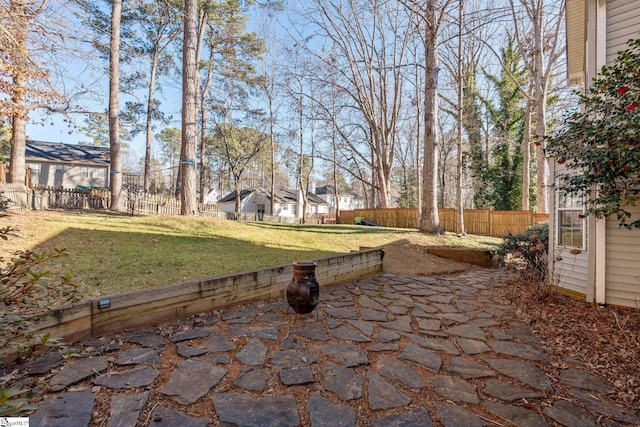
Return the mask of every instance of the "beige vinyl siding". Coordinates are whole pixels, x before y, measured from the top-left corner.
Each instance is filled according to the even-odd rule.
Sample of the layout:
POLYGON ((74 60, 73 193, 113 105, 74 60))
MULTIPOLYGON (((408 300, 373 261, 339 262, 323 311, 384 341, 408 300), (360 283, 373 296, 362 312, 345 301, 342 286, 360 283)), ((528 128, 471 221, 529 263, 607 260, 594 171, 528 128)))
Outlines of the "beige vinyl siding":
MULTIPOLYGON (((640 252, 637 247, 640 241, 640 229, 630 230, 618 227, 616 219, 609 219, 607 223, 606 254, 606 304, 633 307, 640 307, 640 252)), ((633 207, 634 219, 640 217, 640 207, 633 207)))
POLYGON ((555 269, 555 279, 559 286, 566 289, 586 295, 588 294, 587 283, 588 285, 588 255, 586 251, 576 255, 570 253, 568 248, 555 247, 556 254, 561 257, 561 261, 556 261, 554 265, 555 269))
POLYGON ((567 0, 566 6, 567 58, 567 71, 569 84, 583 84, 585 69, 585 37, 586 11, 585 0, 567 0))
POLYGON ((613 62, 618 52, 626 48, 628 40, 632 38, 640 38, 640 0, 613 0, 607 2, 607 44, 606 61, 609 63, 613 62))
MULTIPOLYGON (((589 238, 594 234, 589 231, 589 222, 585 221, 583 230, 584 234, 584 247, 580 249, 567 247, 559 245, 558 227, 559 227, 558 209, 560 201, 560 194, 557 179, 554 179, 555 182, 553 196, 550 201, 550 220, 549 229, 552 266, 553 270, 552 282, 565 289, 583 294, 586 296, 591 296, 593 292, 589 288, 589 251, 591 243, 589 238)), ((554 162, 550 162, 550 173, 556 178, 561 174, 567 172, 566 165, 561 165, 554 162)))

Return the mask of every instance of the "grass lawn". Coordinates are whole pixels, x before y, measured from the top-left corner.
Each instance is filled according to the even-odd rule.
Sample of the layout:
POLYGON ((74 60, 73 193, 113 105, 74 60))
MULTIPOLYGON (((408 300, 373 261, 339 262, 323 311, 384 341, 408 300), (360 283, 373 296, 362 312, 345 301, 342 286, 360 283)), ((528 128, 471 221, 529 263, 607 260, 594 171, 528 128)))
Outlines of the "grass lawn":
POLYGON ((364 247, 385 246, 402 239, 427 245, 481 247, 492 247, 499 239, 474 237, 458 238, 452 235, 434 237, 422 235, 413 230, 341 225, 291 225, 253 222, 249 223, 193 217, 134 217, 107 213, 53 212, 31 212, 24 214, 14 214, 0 220, 0 228, 9 225, 18 229, 17 235, 0 244, 3 258, 18 249, 30 249, 36 251, 66 248, 68 254, 45 265, 53 277, 70 273, 89 295, 101 295, 290 263, 299 260, 313 259, 348 252, 364 247))

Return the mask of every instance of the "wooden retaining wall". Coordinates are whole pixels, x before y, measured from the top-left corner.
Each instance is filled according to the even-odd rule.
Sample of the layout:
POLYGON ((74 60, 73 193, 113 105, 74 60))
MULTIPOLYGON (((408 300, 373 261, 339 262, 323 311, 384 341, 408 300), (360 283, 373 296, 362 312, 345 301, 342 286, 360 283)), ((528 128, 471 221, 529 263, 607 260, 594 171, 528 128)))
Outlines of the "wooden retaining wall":
MULTIPOLYGON (((132 329, 139 329, 163 322, 167 322, 231 305, 245 303, 250 301, 283 297, 287 286, 293 276, 293 265, 289 264, 270 268, 202 279, 144 289, 86 300, 67 308, 48 312, 40 322, 38 332, 42 333, 46 332, 69 343, 132 329), (100 308, 100 303, 109 301, 109 308, 100 308)), ((322 288, 382 272, 384 250, 377 248, 324 258, 317 260, 316 277, 321 288, 320 300, 322 304, 322 288)))
POLYGON ((494 255, 493 251, 487 250, 463 248, 427 247, 427 253, 442 257, 456 261, 472 264, 487 268, 498 268, 498 262, 494 259, 494 255))

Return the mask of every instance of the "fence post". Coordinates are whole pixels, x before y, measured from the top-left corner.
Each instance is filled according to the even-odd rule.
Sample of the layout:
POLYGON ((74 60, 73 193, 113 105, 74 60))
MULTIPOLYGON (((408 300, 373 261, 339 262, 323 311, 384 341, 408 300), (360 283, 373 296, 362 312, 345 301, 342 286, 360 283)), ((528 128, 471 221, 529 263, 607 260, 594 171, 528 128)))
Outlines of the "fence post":
POLYGON ((493 210, 491 207, 489 210, 489 234, 490 236, 494 236, 493 225, 493 210))

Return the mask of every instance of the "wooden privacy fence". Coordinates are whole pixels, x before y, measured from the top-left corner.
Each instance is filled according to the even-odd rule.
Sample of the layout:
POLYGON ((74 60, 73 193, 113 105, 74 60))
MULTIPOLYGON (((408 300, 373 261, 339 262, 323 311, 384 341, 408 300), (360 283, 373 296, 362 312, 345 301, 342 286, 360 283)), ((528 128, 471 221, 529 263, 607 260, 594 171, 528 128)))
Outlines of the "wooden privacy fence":
MULTIPOLYGON (((533 224, 543 222, 548 222, 549 214, 536 214, 532 211, 506 211, 484 210, 464 209, 464 223, 467 234, 503 237, 509 233, 520 233, 533 224)), ((381 226, 403 228, 418 228, 416 208, 386 208, 384 209, 359 209, 340 212, 340 224, 355 224, 356 220, 361 218, 381 226)), ((442 208, 439 211, 440 224, 446 231, 457 232, 456 209, 442 208)))

